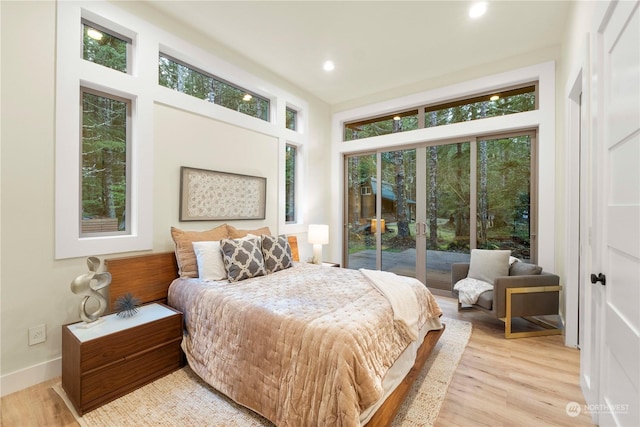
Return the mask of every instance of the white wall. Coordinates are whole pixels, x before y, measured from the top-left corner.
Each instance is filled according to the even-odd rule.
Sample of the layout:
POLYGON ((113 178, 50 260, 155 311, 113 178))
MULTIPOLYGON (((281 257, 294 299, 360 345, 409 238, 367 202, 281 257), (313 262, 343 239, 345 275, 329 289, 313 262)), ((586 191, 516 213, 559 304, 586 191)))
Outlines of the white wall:
MULTIPOLYGON (((54 260, 54 209, 55 95, 56 3, 52 1, 34 2, 15 2, 1 1, 0 5, 2 78, 1 179, 1 218, 0 326, 2 395, 12 392, 60 375, 61 325, 79 320, 77 311, 80 298, 71 292, 69 286, 72 279, 87 270, 85 257, 54 260), (46 324, 47 338, 45 343, 28 346, 28 327, 46 324)), ((265 221, 249 221, 233 223, 236 227, 249 228, 267 225, 275 232, 300 233, 301 256, 310 255, 311 251, 304 238, 305 224, 283 230, 278 219, 278 138, 240 127, 217 119, 156 103, 154 107, 154 153, 153 252, 173 251, 170 226, 188 229, 206 229, 217 225, 211 222, 178 223, 179 166, 190 166, 263 176, 268 180, 267 217, 265 221)), ((329 216, 328 191, 322 166, 330 154, 321 148, 330 144, 330 126, 329 107, 309 94, 211 41, 190 29, 161 15, 139 3, 116 2, 116 4, 191 43, 304 100, 308 106, 305 116, 306 143, 303 151, 314 154, 314 161, 304 164, 304 182, 313 184, 314 191, 304 191, 305 216, 306 223, 323 221, 329 216)), ((136 254, 101 254, 101 258, 136 254)))

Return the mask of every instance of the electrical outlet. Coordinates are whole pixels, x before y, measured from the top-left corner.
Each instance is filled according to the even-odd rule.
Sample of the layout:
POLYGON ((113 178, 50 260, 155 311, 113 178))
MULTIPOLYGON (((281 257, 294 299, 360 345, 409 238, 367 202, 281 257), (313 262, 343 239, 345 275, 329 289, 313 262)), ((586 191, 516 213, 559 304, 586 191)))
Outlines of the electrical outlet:
POLYGON ((42 324, 29 328, 28 339, 29 346, 33 345, 47 341, 46 340, 46 325, 42 324))

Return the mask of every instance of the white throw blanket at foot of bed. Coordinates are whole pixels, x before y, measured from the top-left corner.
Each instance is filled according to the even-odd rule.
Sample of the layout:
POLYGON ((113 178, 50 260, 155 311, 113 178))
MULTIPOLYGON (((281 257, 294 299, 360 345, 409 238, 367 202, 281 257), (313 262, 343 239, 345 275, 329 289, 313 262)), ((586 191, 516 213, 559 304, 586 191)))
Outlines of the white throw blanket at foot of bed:
POLYGON ((417 297, 410 284, 411 281, 417 281, 417 279, 401 276, 395 274, 390 272, 376 270, 360 269, 360 271, 382 295, 386 297, 392 307, 395 321, 399 322, 406 327, 413 340, 416 340, 418 335, 418 320, 420 307, 418 302, 417 297))
POLYGON ((459 302, 463 304, 475 304, 482 293, 493 289, 493 285, 484 281, 472 278, 466 278, 457 282, 454 286, 454 290, 458 291, 459 298, 459 302))

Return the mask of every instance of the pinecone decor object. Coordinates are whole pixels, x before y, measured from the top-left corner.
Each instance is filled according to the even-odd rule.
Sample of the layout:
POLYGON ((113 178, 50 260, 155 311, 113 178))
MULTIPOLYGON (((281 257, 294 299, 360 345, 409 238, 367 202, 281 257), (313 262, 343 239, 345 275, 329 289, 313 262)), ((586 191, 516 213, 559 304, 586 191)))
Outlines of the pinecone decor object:
POLYGON ((134 297, 130 292, 124 295, 119 297, 115 300, 115 308, 119 317, 129 318, 135 315, 138 311, 140 300, 134 297))

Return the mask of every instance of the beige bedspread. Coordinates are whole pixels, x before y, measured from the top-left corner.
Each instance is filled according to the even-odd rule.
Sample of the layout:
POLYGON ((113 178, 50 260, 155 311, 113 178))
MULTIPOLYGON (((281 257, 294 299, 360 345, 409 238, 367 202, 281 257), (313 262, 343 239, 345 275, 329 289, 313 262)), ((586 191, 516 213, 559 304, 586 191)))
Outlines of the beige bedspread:
MULTIPOLYGON (((211 385, 237 402, 254 410, 279 426, 359 426, 359 414, 382 396, 382 377, 411 340, 406 327, 394 324, 392 309, 388 301, 359 271, 296 263, 295 267, 265 276, 235 283, 207 282, 197 279, 176 279, 169 289, 169 304, 185 313, 186 331, 183 348, 192 369, 211 385)), ((433 295, 419 282, 413 286, 421 311, 417 322, 421 327, 429 318, 442 315, 433 295)))

